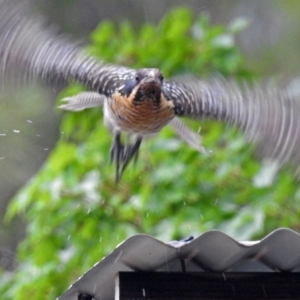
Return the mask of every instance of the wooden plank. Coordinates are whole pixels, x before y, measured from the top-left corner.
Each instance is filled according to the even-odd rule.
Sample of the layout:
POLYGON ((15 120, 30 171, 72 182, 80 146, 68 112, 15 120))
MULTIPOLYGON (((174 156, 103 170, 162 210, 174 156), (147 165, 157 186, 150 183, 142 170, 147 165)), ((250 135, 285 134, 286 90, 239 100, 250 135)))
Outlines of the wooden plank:
POLYGON ((218 299, 300 299, 300 273, 212 273, 208 272, 194 273, 180 273, 148 272, 120 272, 116 279, 116 287, 115 300, 163 300, 218 299))

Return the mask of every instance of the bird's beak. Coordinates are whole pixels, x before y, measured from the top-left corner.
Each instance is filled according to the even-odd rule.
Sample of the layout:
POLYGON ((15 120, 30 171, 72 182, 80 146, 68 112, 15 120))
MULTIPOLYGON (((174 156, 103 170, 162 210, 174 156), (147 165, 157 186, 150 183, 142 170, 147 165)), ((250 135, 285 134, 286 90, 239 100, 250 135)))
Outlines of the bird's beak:
POLYGON ((161 84, 160 80, 156 77, 146 77, 148 78, 144 78, 144 81, 143 79, 142 84, 151 84, 161 86, 161 84))
POLYGON ((140 87, 144 92, 145 93, 149 95, 156 95, 156 96, 160 95, 162 86, 161 87, 161 83, 159 79, 155 77, 147 77, 142 80, 141 83, 140 87))

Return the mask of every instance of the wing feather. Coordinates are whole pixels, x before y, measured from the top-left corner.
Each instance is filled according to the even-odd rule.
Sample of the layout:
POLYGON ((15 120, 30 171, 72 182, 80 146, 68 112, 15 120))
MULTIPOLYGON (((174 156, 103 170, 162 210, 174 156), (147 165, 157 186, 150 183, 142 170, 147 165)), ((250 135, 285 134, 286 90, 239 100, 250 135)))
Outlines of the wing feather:
POLYGON ((80 111, 89 108, 100 106, 104 107, 103 106, 106 99, 106 96, 100 94, 96 92, 83 92, 73 96, 62 99, 64 103, 58 107, 66 110, 76 111, 80 111))
POLYGON ((289 87, 281 87, 271 82, 264 84, 252 86, 245 84, 240 85, 235 82, 219 78, 208 81, 203 81, 195 78, 189 77, 166 83, 164 88, 169 97, 174 103, 178 116, 183 116, 198 119, 206 118, 215 119, 240 128, 244 133, 247 140, 251 142, 256 142, 260 154, 264 156, 278 161, 281 165, 288 162, 300 165, 300 93, 292 93, 289 87))
POLYGON ((12 0, 0 0, 0 76, 3 80, 8 73, 7 69, 15 69, 18 74, 21 68, 25 74, 24 77, 28 79, 40 78, 46 81, 60 80, 71 81, 76 81, 84 85, 90 90, 96 91, 107 96, 111 96, 111 94, 129 78, 133 76, 134 70, 121 66, 106 63, 86 54, 82 45, 66 35, 59 34, 57 28, 47 26, 47 22, 39 15, 33 15, 29 6, 26 0, 19 2, 12 0))

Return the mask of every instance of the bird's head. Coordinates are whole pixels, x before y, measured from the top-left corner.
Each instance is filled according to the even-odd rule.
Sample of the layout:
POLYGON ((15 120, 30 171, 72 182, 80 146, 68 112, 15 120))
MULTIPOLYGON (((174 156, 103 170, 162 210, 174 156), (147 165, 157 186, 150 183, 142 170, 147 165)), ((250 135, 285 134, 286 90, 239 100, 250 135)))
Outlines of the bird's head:
POLYGON ((146 100, 150 100, 159 103, 161 95, 162 89, 163 80, 163 76, 159 69, 151 68, 142 68, 144 69, 137 70, 135 74, 131 78, 127 80, 122 91, 128 98, 132 94, 133 101, 137 103, 146 100))

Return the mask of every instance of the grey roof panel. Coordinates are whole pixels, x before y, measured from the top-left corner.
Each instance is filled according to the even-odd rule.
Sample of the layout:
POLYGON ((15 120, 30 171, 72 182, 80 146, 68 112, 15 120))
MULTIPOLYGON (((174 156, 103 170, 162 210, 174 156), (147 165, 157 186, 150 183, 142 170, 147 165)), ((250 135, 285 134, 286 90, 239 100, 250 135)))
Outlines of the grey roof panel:
POLYGON ((225 272, 251 272, 294 271, 300 271, 300 235, 292 230, 286 229, 279 229, 266 236, 263 240, 256 242, 238 242, 225 234, 219 231, 214 230, 206 232, 190 242, 176 242, 165 243, 147 235, 137 235, 129 238, 118 246, 113 252, 98 263, 87 272, 62 295, 58 300, 77 300, 78 294, 83 293, 93 295, 95 299, 108 300, 114 299, 114 284, 116 274, 121 271, 136 271, 181 272, 183 260, 187 272, 202 272, 206 271, 225 272))

